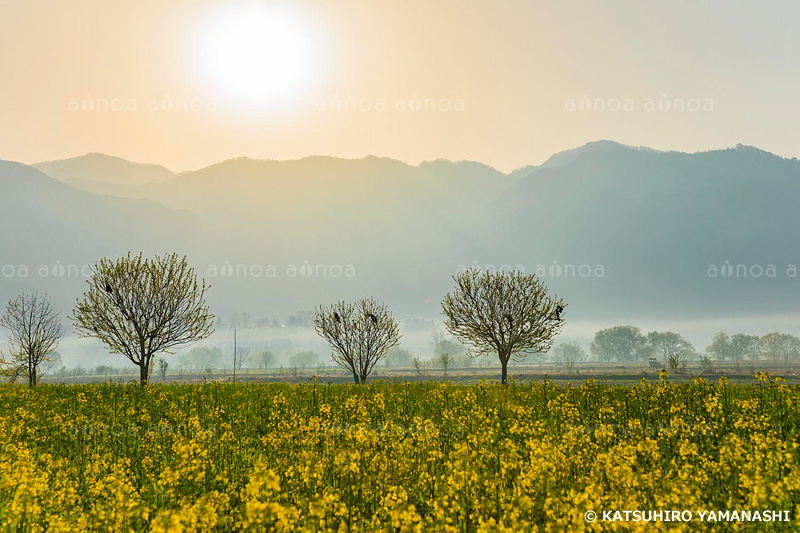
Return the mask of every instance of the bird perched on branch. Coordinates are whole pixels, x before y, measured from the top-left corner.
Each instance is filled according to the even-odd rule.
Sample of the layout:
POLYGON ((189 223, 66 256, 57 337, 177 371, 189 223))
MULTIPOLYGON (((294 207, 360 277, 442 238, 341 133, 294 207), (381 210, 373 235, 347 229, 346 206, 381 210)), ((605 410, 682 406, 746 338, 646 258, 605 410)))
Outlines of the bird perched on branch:
POLYGON ((556 317, 556 319, 560 321, 562 320, 561 315, 564 309, 561 305, 557 306, 555 311, 556 317))
POLYGON ((114 291, 108 282, 106 282, 105 286, 105 290, 107 293, 111 293, 114 291))
POLYGON ((378 319, 377 318, 374 314, 370 313, 367 313, 367 317, 372 320, 373 324, 377 324, 378 323, 378 319))
POLYGON ((340 323, 341 321, 340 315, 336 312, 334 312, 333 315, 334 318, 337 323, 340 323))

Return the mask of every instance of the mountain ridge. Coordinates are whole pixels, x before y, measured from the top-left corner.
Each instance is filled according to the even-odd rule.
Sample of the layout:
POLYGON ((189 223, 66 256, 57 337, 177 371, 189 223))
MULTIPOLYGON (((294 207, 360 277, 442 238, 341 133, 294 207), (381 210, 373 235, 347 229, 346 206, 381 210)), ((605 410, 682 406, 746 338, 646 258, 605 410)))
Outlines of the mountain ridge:
MULTIPOLYGON (((52 174, 61 174, 54 167, 58 165, 79 163, 98 159, 131 166, 136 169, 158 169, 171 179, 205 170, 238 163, 263 164, 286 164, 315 161, 336 162, 359 162, 375 160, 389 162, 412 168, 417 168, 445 163, 457 166, 464 165, 478 165, 494 171, 507 177, 518 176, 522 177, 539 168, 551 168, 565 164, 587 153, 605 150, 623 150, 692 155, 712 154, 729 151, 741 151, 756 152, 789 161, 796 161, 797 157, 792 158, 781 156, 755 146, 739 143, 730 147, 690 152, 675 150, 663 150, 642 146, 631 145, 608 139, 593 140, 574 148, 562 150, 551 155, 540 165, 531 164, 524 165, 506 173, 498 170, 492 165, 469 159, 454 160, 443 158, 422 161, 415 165, 388 156, 368 155, 363 157, 349 158, 329 155, 313 154, 293 159, 258 158, 247 156, 239 156, 226 159, 196 169, 175 172, 157 163, 141 163, 128 160, 118 156, 95 152, 69 158, 44 161, 29 165, 39 169, 51 176, 62 181, 66 180, 52 174)), ((83 174, 80 179, 86 181, 111 181, 88 178, 83 174)), ((135 183, 120 183, 124 185, 132 185, 135 183)))
MULTIPOLYGON (((265 306, 287 312, 310 308, 325 300, 373 295, 396 305, 398 312, 431 317, 439 312, 436 303, 448 289, 453 274, 463 266, 519 266, 528 272, 542 272, 548 285, 570 302, 571 316, 581 320, 609 320, 618 315, 695 317, 800 311, 797 287, 786 275, 769 281, 752 277, 724 282, 706 275, 710 265, 775 263, 780 269, 800 262, 800 251, 794 246, 800 215, 793 202, 800 196, 800 163, 747 146, 692 153, 643 149, 603 141, 569 151, 554 164, 526 167, 508 175, 480 163, 437 160, 413 166, 391 158, 342 159, 319 156, 298 160, 261 162, 243 158, 179 174, 166 182, 124 186, 104 183, 103 196, 87 196, 70 211, 58 196, 72 197, 77 191, 64 195, 52 191, 36 195, 36 186, 46 175, 5 181, 5 226, 15 229, 0 238, 0 245, 19 256, 62 258, 72 253, 84 262, 130 250, 186 253, 201 272, 218 271, 225 264, 246 265, 354 265, 356 278, 218 278, 211 281, 219 291, 213 302, 224 312, 236 307, 257 312, 265 306), (15 219, 25 220, 31 203, 39 203, 33 216, 47 219, 36 231, 55 225, 64 238, 37 240, 37 233, 15 219), (128 194, 161 204, 122 202, 128 194), (129 239, 126 233, 142 225, 138 239, 129 239), (105 224, 95 211, 111 219, 105 224)), ((0 166, 0 176, 31 166, 0 166)))
POLYGON ((144 184, 165 181, 177 175, 176 173, 161 165, 139 163, 130 161, 117 156, 93 152, 80 156, 58 160, 44 161, 30 165, 61 181, 68 182, 75 179, 106 182, 121 184, 144 184))

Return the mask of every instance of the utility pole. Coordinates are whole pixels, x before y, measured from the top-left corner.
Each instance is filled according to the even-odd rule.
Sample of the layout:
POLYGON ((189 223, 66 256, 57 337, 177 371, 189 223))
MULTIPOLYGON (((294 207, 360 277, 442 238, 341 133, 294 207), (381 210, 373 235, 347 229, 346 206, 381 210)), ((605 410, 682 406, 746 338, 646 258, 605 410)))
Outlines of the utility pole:
POLYGON ((233 365, 233 381, 235 384, 236 374, 236 368, 237 346, 237 331, 238 330, 234 329, 234 344, 233 365))

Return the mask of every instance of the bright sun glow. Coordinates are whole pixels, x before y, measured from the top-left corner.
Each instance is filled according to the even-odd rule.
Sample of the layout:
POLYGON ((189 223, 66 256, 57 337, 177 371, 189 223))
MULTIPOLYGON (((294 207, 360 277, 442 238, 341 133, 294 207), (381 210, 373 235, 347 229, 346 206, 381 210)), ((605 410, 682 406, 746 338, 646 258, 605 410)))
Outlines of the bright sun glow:
POLYGON ((286 12, 256 6, 237 11, 223 17, 209 41, 206 58, 209 75, 234 97, 265 103, 287 96, 301 87, 309 78, 312 58, 309 34, 286 12))

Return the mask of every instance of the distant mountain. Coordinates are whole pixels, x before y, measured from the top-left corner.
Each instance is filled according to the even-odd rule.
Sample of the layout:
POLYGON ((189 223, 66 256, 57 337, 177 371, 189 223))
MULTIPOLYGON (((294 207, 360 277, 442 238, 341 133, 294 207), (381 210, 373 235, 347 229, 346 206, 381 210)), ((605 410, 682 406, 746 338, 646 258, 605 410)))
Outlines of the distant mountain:
POLYGON ((244 298, 269 299, 269 305, 291 310, 311 307, 326 299, 373 294, 412 312, 429 311, 439 296, 442 278, 432 271, 441 270, 448 281, 460 259, 484 239, 476 233, 470 220, 464 221, 464 213, 487 206, 513 183, 499 171, 478 163, 435 161, 414 167, 392 159, 372 157, 356 160, 321 157, 310 157, 295 161, 264 161, 238 158, 182 175, 166 183, 146 187, 148 197, 175 208, 193 210, 211 225, 209 232, 211 264, 274 265, 284 273, 289 266, 316 265, 322 270, 310 279, 292 279, 285 275, 272 280, 233 279, 216 282, 244 298), (357 272, 353 278, 326 279, 326 271, 351 264, 357 272), (254 283, 271 287, 262 294, 246 288, 254 283))
POLYGON ((666 316, 690 318, 787 312, 800 310, 800 279, 791 276, 793 266, 800 267, 800 250, 797 246, 800 226, 800 163, 748 147, 692 154, 646 150, 605 143, 570 152, 577 157, 562 165, 544 165, 533 176, 510 189, 492 211, 506 214, 502 222, 494 226, 497 233, 513 227, 515 238, 498 240, 493 253, 524 264, 546 264, 552 285, 560 288, 567 300, 580 304, 572 311, 589 316, 616 315, 656 318, 666 316), (603 265, 604 277, 565 276, 564 265, 603 265), (767 277, 770 264, 776 267, 775 277, 767 277))
POLYGON ((527 165, 514 170, 508 175, 511 180, 515 181, 519 179, 528 177, 540 167, 533 165, 527 165))
POLYGON ((13 162, 0 161, 0 226, 4 229, 0 236, 1 263, 0 302, 23 290, 48 292, 59 297, 61 302, 71 304, 85 285, 81 268, 104 256, 118 256, 129 252, 161 253, 194 249, 194 237, 199 219, 190 213, 173 210, 149 200, 131 200, 98 195, 78 190, 44 174, 36 168, 13 162))
POLYGON ((91 190, 95 187, 99 187, 107 183, 118 185, 138 185, 161 182, 174 178, 176 174, 170 170, 159 165, 134 163, 121 158, 97 153, 91 153, 86 155, 69 159, 44 162, 32 165, 46 174, 59 180, 74 184, 79 188, 91 190))
POLYGON ((589 322, 673 318, 717 318, 800 311, 800 280, 791 276, 791 266, 800 267, 797 232, 800 227, 800 163, 749 147, 690 154, 631 147, 602 140, 555 155, 539 167, 522 167, 509 176, 481 163, 438 160, 413 166, 392 159, 372 157, 355 160, 316 156, 294 161, 234 159, 156 183, 94 185, 101 193, 146 199, 150 202, 98 196, 69 188, 26 166, 3 163, 0 173, 25 173, 13 187, 2 180, 2 214, 9 250, 51 258, 74 249, 93 257, 135 249, 168 249, 185 253, 212 284, 211 305, 224 316, 235 310, 276 317, 335 299, 372 295, 386 301, 400 315, 435 315, 456 271, 473 265, 485 268, 519 267, 542 276, 549 287, 569 302, 569 318, 589 322), (87 213, 103 213, 103 220, 86 221, 87 213), (25 226, 28 219, 39 227, 38 233, 25 226))
POLYGON ((641 151, 656 152, 655 150, 644 147, 634 147, 608 140, 600 140, 587 143, 579 147, 557 153, 553 155, 540 166, 543 168, 555 168, 564 166, 575 161, 584 155, 599 152, 607 153, 610 152, 621 152, 635 150, 641 151))

